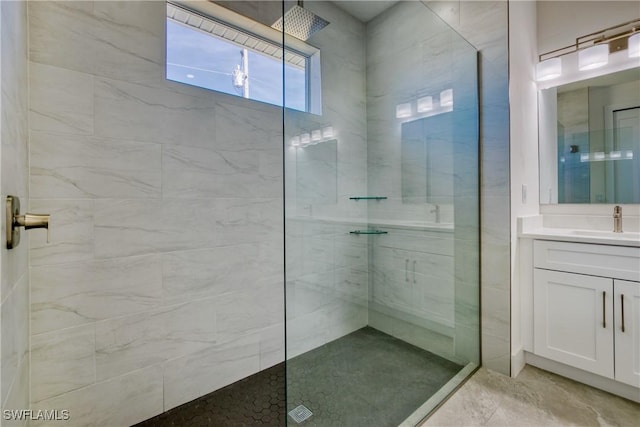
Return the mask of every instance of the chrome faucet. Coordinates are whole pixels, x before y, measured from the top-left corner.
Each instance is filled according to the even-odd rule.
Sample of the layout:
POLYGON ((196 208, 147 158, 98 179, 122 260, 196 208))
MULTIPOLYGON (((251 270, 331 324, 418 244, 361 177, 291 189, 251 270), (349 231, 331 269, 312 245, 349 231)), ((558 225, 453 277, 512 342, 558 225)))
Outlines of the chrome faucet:
POLYGON ((621 233, 623 232, 622 227, 622 207, 620 206, 615 206, 614 209, 613 217, 614 223, 614 227, 613 231, 617 233, 621 233))
POLYGON ((435 221, 436 223, 440 223, 441 218, 440 217, 440 207, 438 204, 434 204, 434 209, 430 210, 430 213, 435 213, 435 221))

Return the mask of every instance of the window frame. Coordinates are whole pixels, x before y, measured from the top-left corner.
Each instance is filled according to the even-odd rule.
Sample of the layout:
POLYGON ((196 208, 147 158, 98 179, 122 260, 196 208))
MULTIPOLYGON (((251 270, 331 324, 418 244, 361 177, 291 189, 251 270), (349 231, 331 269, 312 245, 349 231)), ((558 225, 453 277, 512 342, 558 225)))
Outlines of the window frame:
MULTIPOLYGON (((305 108, 304 112, 318 115, 322 115, 321 88, 321 74, 320 49, 294 37, 256 21, 210 1, 193 1, 167 0, 166 4, 197 16, 202 19, 216 23, 283 49, 283 55, 281 61, 286 64, 284 57, 287 51, 305 58, 305 108)), ((220 37, 191 25, 175 20, 173 21, 192 29, 242 47, 240 43, 220 37)), ((283 93, 282 105, 275 104, 250 98, 245 98, 251 101, 264 103, 288 109, 294 110, 286 105, 286 100, 283 93)), ((193 85, 211 91, 237 96, 231 93, 205 88, 201 86, 193 85)), ((255 53, 265 55, 262 51, 243 46, 255 53)), ((167 78, 166 72, 167 59, 165 55, 165 78, 167 78)), ((165 42, 167 42, 167 36, 165 32, 165 42)), ((167 20, 172 18, 165 16, 167 20)))

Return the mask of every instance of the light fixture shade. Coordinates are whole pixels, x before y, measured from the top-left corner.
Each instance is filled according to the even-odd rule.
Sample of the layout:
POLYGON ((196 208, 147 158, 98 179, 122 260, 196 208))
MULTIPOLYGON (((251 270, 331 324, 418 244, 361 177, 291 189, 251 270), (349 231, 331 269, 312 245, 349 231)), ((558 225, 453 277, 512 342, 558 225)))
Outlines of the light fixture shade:
POLYGON ((309 133, 305 133, 301 135, 300 136, 300 144, 303 146, 309 145, 311 141, 311 137, 309 133))
POLYGON ((640 57, 640 33, 637 33, 633 35, 628 39, 628 57, 631 58, 636 57, 640 57))
POLYGON ((433 109, 433 100, 432 96, 424 96, 426 97, 419 98, 417 101, 417 112, 422 113, 430 111, 433 109))
POLYGON ((549 59, 539 62, 536 66, 536 77, 537 81, 545 81, 553 79, 561 76, 562 72, 562 67, 561 58, 558 57, 549 59))
POLYGON ((443 90, 440 94, 440 106, 445 107, 449 107, 453 106, 453 89, 445 89, 447 90, 443 90))
POLYGON ((298 136, 293 136, 295 137, 291 138, 291 146, 296 147, 300 146, 300 137, 298 136))
POLYGON ((322 135, 323 139, 330 139, 334 137, 334 130, 332 126, 329 126, 322 129, 322 135))
POLYGON ((313 142, 319 142, 322 138, 322 134, 321 130, 317 129, 319 130, 313 130, 311 134, 311 138, 313 142))
POLYGON ((411 104, 409 103, 401 103, 403 104, 398 104, 396 107, 396 118, 403 118, 410 117, 412 113, 411 104))
POLYGON ((608 62, 609 49, 608 44, 599 44, 580 51, 578 53, 578 67, 580 71, 591 70, 606 65, 608 62))

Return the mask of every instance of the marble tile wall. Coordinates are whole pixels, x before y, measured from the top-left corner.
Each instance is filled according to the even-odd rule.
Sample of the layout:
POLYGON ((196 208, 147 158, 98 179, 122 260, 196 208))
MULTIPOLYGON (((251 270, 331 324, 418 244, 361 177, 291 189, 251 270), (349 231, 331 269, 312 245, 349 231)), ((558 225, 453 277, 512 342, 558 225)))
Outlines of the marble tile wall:
POLYGON ((506 374, 510 373, 510 207, 509 168, 510 164, 508 62, 508 1, 444 1, 434 0, 425 3, 479 51, 478 63, 481 118, 480 125, 480 163, 481 267, 481 322, 482 362, 485 367, 506 374))
MULTIPOLYGON (((409 219, 436 222, 433 200, 419 205, 404 203, 402 191, 401 141, 402 121, 396 118, 396 106, 429 94, 437 103, 443 90, 453 89, 455 104, 451 113, 453 125, 444 132, 442 142, 451 146, 452 162, 448 169, 455 191, 449 197, 450 202, 440 204, 440 222, 455 223, 452 254, 456 262, 439 264, 440 274, 452 277, 449 295, 454 306, 448 343, 443 339, 434 340, 438 353, 460 362, 479 362, 479 297, 478 150, 477 120, 478 88, 475 72, 477 57, 475 48, 457 34, 436 14, 420 2, 401 2, 367 23, 367 95, 369 160, 368 171, 369 192, 389 196, 388 200, 370 206, 369 218, 409 219)), ((409 336, 411 331, 398 331, 393 334, 409 336)))
MULTIPOLYGON (((21 199, 23 213, 28 203, 28 122, 27 99, 28 89, 27 70, 28 66, 27 51, 27 8, 25 2, 15 1, 2 1, 0 5, 0 112, 0 155, 0 184, 3 202, 6 195, 15 195, 21 199)), ((0 366, 0 405, 2 410, 12 410, 29 409, 29 283, 28 260, 28 236, 23 230, 22 240, 18 247, 8 250, 3 242, 0 256, 2 263, 0 267, 1 278, 0 291, 0 366)), ((2 425, 26 425, 26 421, 8 420, 2 419, 2 425)), ((5 215, 3 207, 2 222, 2 236, 5 236, 5 215)))
POLYGON ((285 173, 287 296, 287 357, 293 357, 366 326, 368 322, 367 308, 369 295, 369 262, 367 237, 349 235, 350 230, 366 228, 367 202, 355 202, 348 197, 366 195, 367 183, 367 165, 365 61, 365 25, 327 1, 305 1, 305 7, 329 21, 330 25, 312 36, 308 42, 321 49, 322 71, 322 115, 314 115, 287 110, 285 114, 285 173), (337 141, 323 147, 325 162, 321 166, 309 163, 309 148, 296 148, 288 146, 290 137, 332 125, 337 141), (319 181, 323 185, 309 185, 319 181))
POLYGON ((31 211, 51 213, 51 244, 46 244, 44 233, 30 233, 31 313, 31 405, 33 409, 67 408, 77 425, 131 425, 284 360, 284 338, 282 152, 282 109, 164 80, 165 1, 29 2, 30 167, 31 211))
MULTIPOLYGON (((282 132, 281 109, 163 80, 164 2, 51 2, 30 4, 31 38, 31 209, 52 213, 52 243, 47 245, 41 235, 31 237, 32 337, 32 404, 39 409, 55 405, 69 407, 84 423, 102 425, 110 408, 133 399, 139 406, 119 415, 126 424, 142 420, 281 361, 284 356, 283 315, 282 132), (116 388, 126 387, 126 394, 112 395, 116 388)), ((353 226, 293 221, 286 230, 301 247, 287 252, 292 306, 297 316, 290 330, 291 357, 367 325, 367 246, 347 233, 353 226)), ((322 117, 294 113, 286 131, 294 134, 318 123, 333 126, 338 133, 337 211, 334 206, 293 207, 287 212, 357 218, 366 216, 366 208, 349 201, 347 196, 363 193, 366 181, 363 25, 326 2, 314 2, 311 6, 333 23, 311 41, 323 50, 323 80, 344 82, 344 87, 325 85, 322 117)))

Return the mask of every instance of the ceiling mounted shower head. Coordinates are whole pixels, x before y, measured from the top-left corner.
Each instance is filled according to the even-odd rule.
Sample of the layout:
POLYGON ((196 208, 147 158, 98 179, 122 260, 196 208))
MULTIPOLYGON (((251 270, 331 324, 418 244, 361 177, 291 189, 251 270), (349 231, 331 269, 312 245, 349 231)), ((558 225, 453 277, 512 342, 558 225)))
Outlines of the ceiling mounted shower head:
POLYGON ((321 30, 329 24, 329 22, 307 10, 302 7, 302 3, 300 0, 298 4, 292 7, 279 19, 271 27, 281 31, 282 31, 299 39, 305 41, 309 39, 313 34, 321 30))

